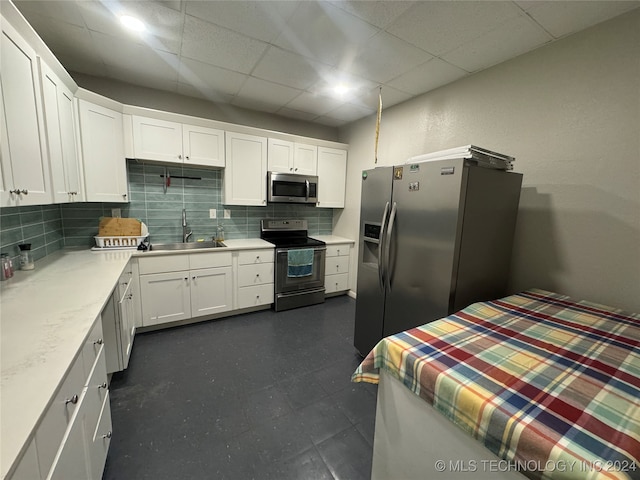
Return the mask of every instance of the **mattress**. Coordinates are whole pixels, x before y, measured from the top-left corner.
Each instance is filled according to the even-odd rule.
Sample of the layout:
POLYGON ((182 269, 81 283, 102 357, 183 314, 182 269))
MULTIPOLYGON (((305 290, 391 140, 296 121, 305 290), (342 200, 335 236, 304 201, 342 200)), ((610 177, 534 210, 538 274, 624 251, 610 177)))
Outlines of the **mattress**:
POLYGON ((443 319, 385 338, 366 357, 353 375, 352 380, 377 383, 380 369, 384 369, 460 428, 479 441, 500 458, 511 462, 529 478, 560 479, 613 478, 640 479, 640 315, 584 301, 575 301, 565 295, 535 289, 496 300, 477 303, 443 319))

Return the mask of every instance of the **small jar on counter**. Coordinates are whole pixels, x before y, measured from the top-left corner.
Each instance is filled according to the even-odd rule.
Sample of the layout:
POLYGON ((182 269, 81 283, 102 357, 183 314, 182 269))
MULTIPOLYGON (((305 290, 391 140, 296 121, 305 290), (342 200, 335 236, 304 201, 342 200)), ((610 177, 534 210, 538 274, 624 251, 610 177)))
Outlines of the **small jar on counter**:
POLYGON ((19 244, 18 246, 20 250, 20 270, 33 270, 35 267, 35 265, 31 251, 31 245, 29 242, 24 244, 19 244))
POLYGON ((0 280, 2 281, 7 280, 12 277, 14 273, 13 270, 13 264, 11 259, 7 253, 2 253, 0 256, 0 280))

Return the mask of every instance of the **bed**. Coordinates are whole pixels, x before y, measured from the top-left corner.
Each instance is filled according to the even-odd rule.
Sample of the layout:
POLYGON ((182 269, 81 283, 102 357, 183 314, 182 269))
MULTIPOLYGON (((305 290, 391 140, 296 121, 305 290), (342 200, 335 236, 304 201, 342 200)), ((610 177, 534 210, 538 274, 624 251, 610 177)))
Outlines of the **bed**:
POLYGON ((353 375, 352 381, 379 383, 372 479, 516 478, 547 479, 640 479, 640 315, 536 289, 496 300, 476 303, 448 317, 383 339, 365 358, 353 375))

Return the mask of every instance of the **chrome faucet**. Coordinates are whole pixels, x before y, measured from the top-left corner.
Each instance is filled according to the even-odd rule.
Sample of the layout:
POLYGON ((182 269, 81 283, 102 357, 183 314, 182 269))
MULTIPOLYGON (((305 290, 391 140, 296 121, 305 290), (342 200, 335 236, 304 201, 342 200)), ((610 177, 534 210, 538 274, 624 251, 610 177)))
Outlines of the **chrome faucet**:
POLYGON ((189 237, 192 235, 192 231, 188 231, 186 213, 186 209, 182 208, 182 221, 183 237, 183 241, 184 243, 188 242, 189 237))

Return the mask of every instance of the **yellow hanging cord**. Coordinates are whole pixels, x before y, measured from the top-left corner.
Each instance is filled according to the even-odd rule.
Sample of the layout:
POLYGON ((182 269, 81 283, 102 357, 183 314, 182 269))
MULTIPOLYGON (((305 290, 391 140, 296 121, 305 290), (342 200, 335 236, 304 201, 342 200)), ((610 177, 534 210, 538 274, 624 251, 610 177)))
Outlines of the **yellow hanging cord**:
POLYGON ((379 98, 377 116, 376 120, 375 143, 374 153, 375 161, 374 163, 377 164, 378 158, 378 145, 380 125, 381 121, 382 105, 382 85, 379 88, 379 98))

